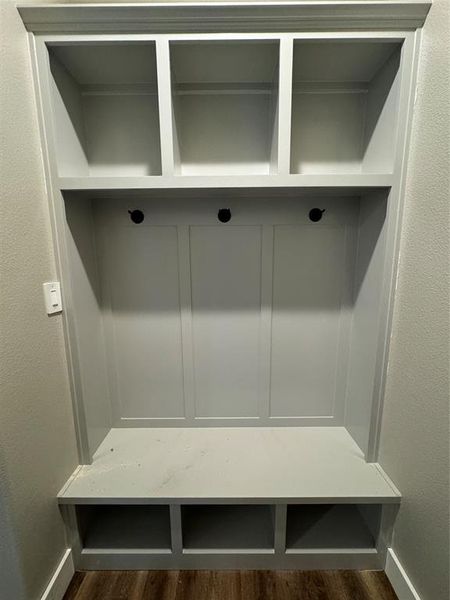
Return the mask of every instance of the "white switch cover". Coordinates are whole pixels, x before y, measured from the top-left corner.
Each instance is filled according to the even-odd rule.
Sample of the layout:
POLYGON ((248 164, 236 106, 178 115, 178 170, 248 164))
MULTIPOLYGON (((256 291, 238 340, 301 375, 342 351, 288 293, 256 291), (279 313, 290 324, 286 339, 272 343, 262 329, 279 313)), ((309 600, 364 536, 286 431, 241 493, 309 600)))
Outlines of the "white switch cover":
POLYGON ((45 299, 46 311, 48 315, 58 313, 62 311, 62 306, 60 286, 60 282, 47 282, 43 284, 44 297, 45 299))

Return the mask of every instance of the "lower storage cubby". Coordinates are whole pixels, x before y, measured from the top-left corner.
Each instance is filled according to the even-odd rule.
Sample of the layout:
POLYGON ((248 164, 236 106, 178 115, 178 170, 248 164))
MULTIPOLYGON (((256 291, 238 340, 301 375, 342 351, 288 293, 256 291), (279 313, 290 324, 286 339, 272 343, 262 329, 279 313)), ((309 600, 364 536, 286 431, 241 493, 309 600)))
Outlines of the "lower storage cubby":
POLYGON ((221 553, 274 553, 274 530, 273 507, 264 505, 195 505, 195 506, 182 506, 182 519, 183 553, 221 553))
POLYGON ((86 505, 77 507, 77 519, 82 548, 84 551, 95 550, 146 550, 164 553, 171 552, 171 542, 170 515, 168 506, 152 505, 86 505))
POLYGON ((287 512, 286 549, 288 553, 324 550, 322 551, 347 550, 366 550, 375 549, 380 524, 381 506, 377 505, 331 504, 317 504, 313 505, 289 505, 287 512))

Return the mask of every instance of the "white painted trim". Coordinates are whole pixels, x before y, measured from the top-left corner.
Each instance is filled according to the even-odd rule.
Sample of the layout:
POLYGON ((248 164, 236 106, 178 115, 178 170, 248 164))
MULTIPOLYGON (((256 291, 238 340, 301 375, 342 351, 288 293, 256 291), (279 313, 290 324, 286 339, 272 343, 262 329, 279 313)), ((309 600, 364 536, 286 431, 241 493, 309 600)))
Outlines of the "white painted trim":
POLYGON ((386 574, 399 600, 421 600, 421 599, 395 553, 392 548, 388 548, 385 569, 386 574))
POLYGON ((308 31, 321 29, 342 30, 369 28, 373 30, 413 29, 422 26, 431 5, 430 0, 354 0, 350 3, 339 0, 291 0, 280 2, 179 2, 159 2, 144 4, 47 4, 19 5, 18 9, 27 29, 36 33, 125 32, 129 33, 146 31, 150 33, 184 32, 281 31, 308 31))
POLYGON ((64 595, 75 572, 74 564, 73 560, 72 551, 69 547, 65 552, 40 600, 62 600, 64 595))

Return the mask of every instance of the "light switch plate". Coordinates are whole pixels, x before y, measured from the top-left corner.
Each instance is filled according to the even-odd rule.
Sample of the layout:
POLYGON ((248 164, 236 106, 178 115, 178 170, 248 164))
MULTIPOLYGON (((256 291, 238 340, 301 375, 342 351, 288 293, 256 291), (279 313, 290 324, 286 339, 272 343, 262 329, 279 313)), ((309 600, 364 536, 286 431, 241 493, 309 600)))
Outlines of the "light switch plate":
POLYGON ((48 315, 50 315, 62 312, 62 306, 60 286, 60 282, 47 282, 43 284, 43 288, 45 301, 46 311, 48 315))

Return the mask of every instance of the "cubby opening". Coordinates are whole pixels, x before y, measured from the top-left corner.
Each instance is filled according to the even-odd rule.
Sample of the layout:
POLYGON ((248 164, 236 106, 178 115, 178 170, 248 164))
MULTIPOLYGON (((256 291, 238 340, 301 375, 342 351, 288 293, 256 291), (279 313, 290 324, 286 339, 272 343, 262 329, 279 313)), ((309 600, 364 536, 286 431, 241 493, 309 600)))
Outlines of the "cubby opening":
POLYGON ((401 42, 385 40, 324 40, 317 41, 299 40, 294 42, 291 143, 291 173, 297 174, 348 173, 389 173, 393 172, 400 77, 401 42))
POLYGON ((57 166, 59 176, 144 176, 161 174, 160 138, 155 45, 151 43, 100 43, 54 44, 48 45, 50 65, 50 80, 53 111, 57 166))
POLYGON ((128 550, 136 549, 143 550, 153 550, 163 552, 171 552, 171 536, 169 507, 161 505, 83 505, 76 508, 79 533, 83 550, 119 549, 128 550))
POLYGON ((241 552, 270 553, 274 551, 274 512, 273 507, 265 505, 195 505, 195 506, 182 506, 182 520, 183 552, 192 553, 205 551, 210 552, 241 552))
POLYGON ((375 549, 380 525, 381 505, 333 504, 317 504, 311 505, 301 504, 299 505, 289 505, 287 510, 286 551, 291 553, 313 550, 366 550, 375 549))
POLYGON ((174 121, 174 149, 176 175, 238 175, 257 174, 262 175, 277 172, 278 106, 278 67, 279 41, 178 41, 170 43, 170 51, 174 121))

